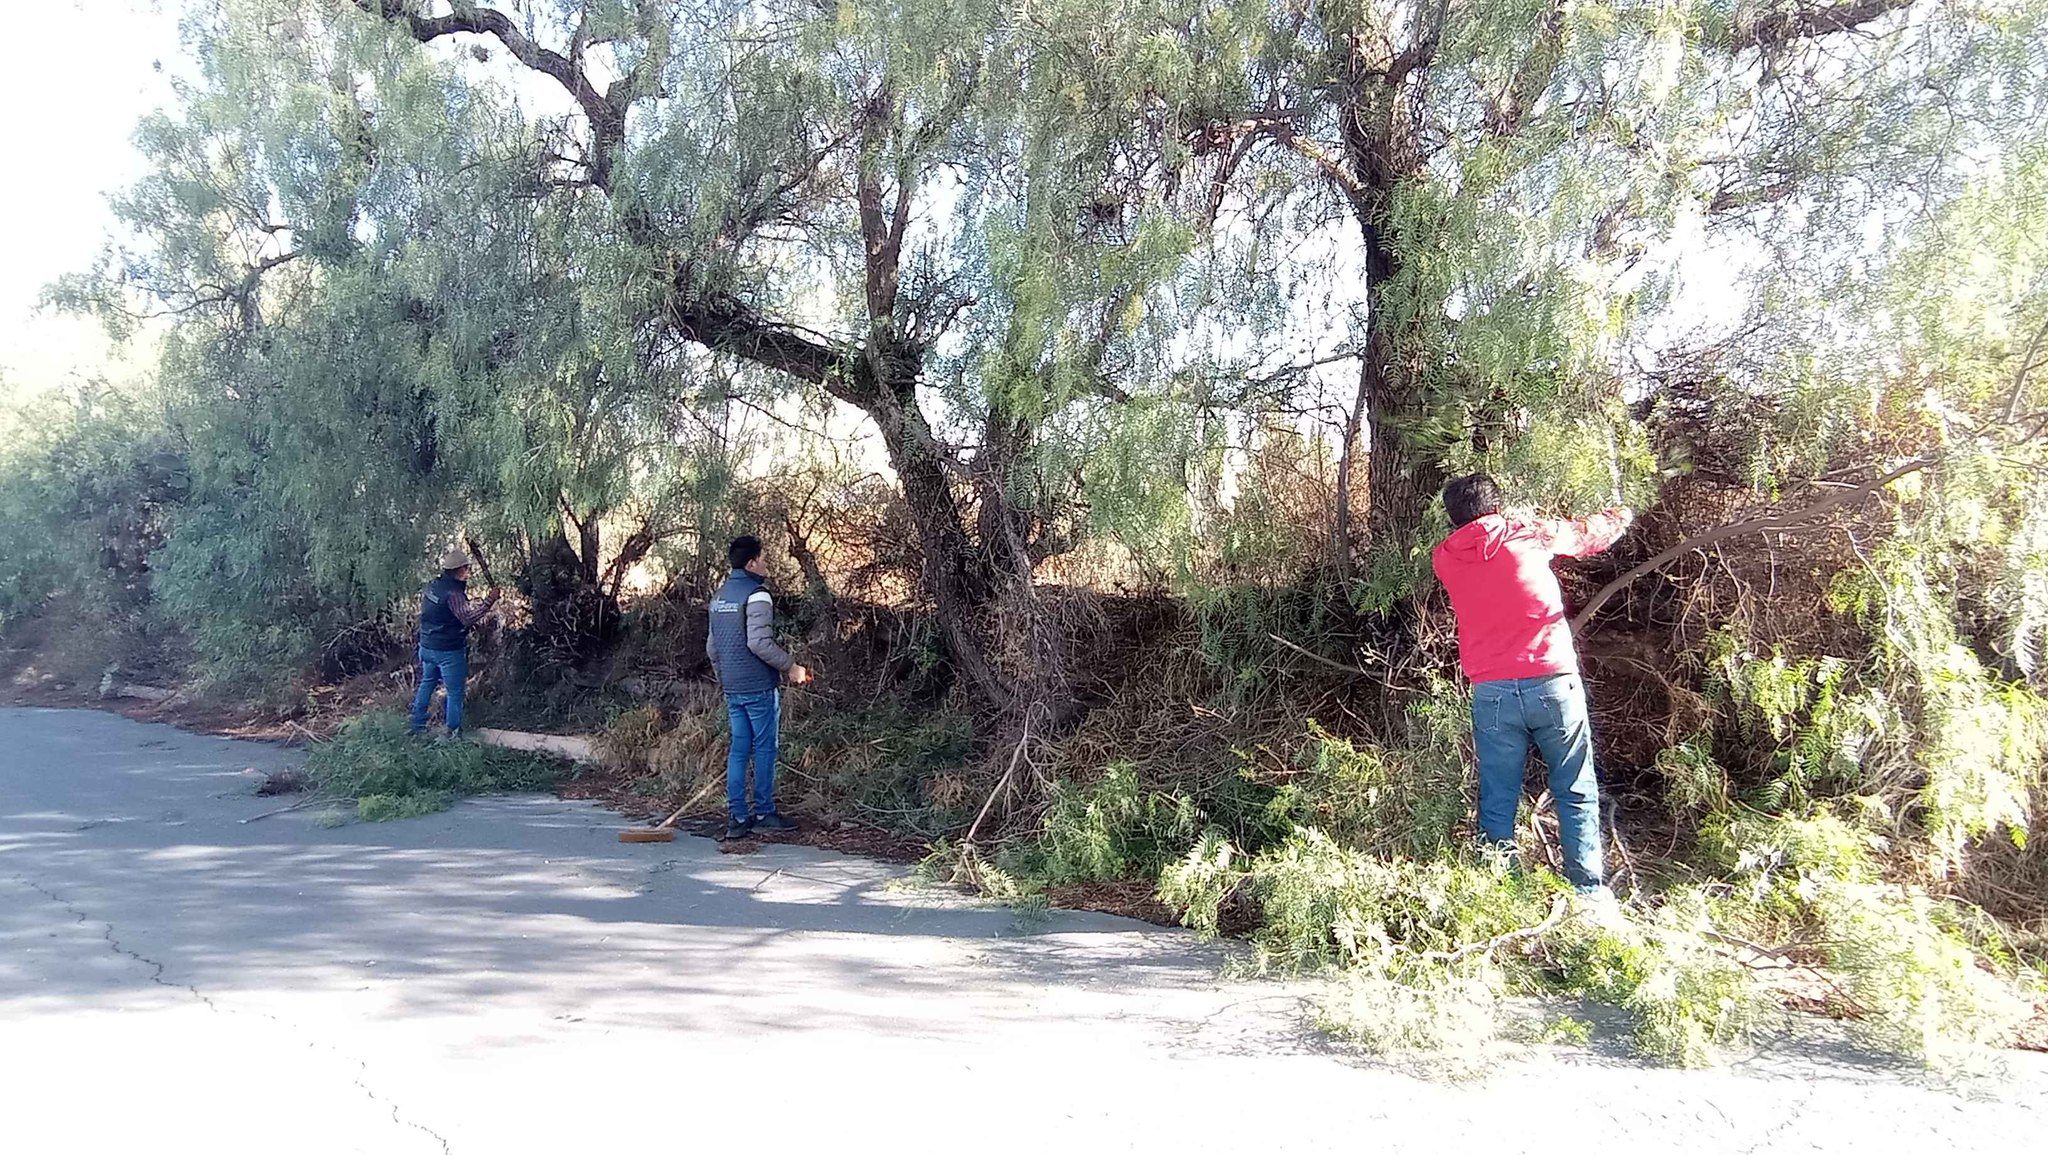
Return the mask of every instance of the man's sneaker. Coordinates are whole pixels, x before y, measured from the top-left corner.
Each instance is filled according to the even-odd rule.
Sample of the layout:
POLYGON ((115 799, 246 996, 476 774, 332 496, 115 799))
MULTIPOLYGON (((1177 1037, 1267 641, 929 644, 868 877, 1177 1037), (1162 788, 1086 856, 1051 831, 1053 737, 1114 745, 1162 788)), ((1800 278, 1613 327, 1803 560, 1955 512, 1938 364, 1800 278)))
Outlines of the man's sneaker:
POLYGON ((730 822, 721 838, 721 841, 736 841, 744 839, 751 834, 754 824, 754 820, 738 820, 730 822))
POLYGON ((754 828, 765 831, 778 832, 794 831, 798 828, 796 823, 782 816, 778 813, 771 812, 767 814, 758 816, 754 819, 752 824, 754 828))

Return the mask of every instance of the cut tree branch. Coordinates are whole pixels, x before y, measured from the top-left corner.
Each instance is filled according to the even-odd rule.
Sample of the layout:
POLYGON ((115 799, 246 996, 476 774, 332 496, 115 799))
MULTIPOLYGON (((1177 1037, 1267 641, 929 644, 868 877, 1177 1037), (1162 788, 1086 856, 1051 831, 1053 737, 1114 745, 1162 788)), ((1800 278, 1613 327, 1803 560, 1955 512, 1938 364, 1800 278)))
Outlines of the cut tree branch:
POLYGON ((1490 955, 1495 949, 1513 942, 1539 937, 1556 927, 1562 920, 1568 908, 1567 900, 1561 895, 1554 900, 1546 917, 1538 924, 1513 930, 1491 938, 1466 944, 1453 950, 1419 952, 1419 957, 1431 961, 1454 962, 1473 954, 1490 955))

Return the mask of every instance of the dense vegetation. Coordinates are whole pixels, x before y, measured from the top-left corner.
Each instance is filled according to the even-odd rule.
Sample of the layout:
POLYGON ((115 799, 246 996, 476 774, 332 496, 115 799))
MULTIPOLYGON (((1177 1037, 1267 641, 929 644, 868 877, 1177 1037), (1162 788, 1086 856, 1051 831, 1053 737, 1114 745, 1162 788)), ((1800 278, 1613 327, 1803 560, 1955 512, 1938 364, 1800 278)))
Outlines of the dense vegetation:
MULTIPOLYGON (((115 205, 128 234, 50 298, 163 346, 145 385, 42 398, 13 413, 0 450, 0 627, 89 623, 90 661, 170 671, 198 690, 303 711, 325 684, 403 666, 411 602, 434 547, 466 540, 519 592, 507 631, 482 642, 483 710, 534 724, 607 722, 614 760, 665 794, 698 789, 718 735, 701 686, 701 605, 731 531, 763 532, 822 688, 793 705, 789 779, 808 809, 933 840, 938 864, 999 893, 1136 881, 1199 929, 1248 933, 1265 965, 1341 972, 1330 1027, 1382 1048, 1495 1035, 1503 996, 1569 990, 1628 1010, 1648 1051, 1695 1062, 1770 1028, 1787 997, 1849 1018, 1886 1046, 1941 1059, 2010 1037, 2043 966, 2048 786, 2048 470, 2048 9, 2042 0, 1137 0, 1111 5, 938 2, 212 0, 189 21, 194 77, 137 135, 153 171, 115 205), (1470 850, 1469 737, 1443 600, 1426 573, 1443 478, 1481 467, 1556 515, 1628 503, 1642 520, 1616 552, 1567 571, 1588 667, 1627 924, 1586 919, 1549 880, 1470 850)), ((393 794, 433 800, 484 770, 452 766, 393 794)), ((404 744, 367 721, 322 757, 404 744)), ((1529 857, 1546 858, 1554 826, 1526 821, 1529 857)))

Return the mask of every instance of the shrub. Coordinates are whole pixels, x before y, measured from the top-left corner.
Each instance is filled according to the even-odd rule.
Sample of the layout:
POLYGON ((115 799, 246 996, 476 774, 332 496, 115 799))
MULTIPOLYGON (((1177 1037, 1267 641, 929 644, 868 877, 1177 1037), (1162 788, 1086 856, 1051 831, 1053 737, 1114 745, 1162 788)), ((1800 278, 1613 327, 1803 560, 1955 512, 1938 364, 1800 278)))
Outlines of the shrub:
POLYGON ((665 725, 660 707, 644 705, 620 711, 599 732, 595 741, 597 751, 606 763, 616 769, 626 771, 646 770, 656 747, 663 736, 665 725))
POLYGON ((646 766, 653 773, 657 789, 669 797, 681 792, 708 793, 724 782, 729 724, 725 711, 716 707, 682 712, 668 731, 660 735, 646 755, 646 766))
POLYGON ((147 397, 97 384, 0 406, 0 624, 36 613, 50 594, 61 591, 75 596, 79 613, 130 629, 149 598, 149 555, 161 545, 166 512, 185 497, 191 480, 147 397))
POLYGON ((953 788, 954 777, 971 752, 974 732, 972 718, 944 711, 913 713, 901 704, 892 703, 863 709, 834 711, 790 720, 784 731, 781 761, 789 778, 828 806, 843 806, 868 821, 928 838, 935 837, 969 819, 978 801, 953 788))

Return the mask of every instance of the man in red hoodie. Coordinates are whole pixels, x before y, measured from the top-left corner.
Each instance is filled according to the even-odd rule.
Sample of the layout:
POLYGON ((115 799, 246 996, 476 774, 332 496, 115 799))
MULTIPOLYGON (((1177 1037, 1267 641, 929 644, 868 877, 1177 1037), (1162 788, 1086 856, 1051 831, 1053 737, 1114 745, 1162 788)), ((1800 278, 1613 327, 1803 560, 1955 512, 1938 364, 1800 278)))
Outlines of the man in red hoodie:
POLYGON ((1473 685, 1473 720, 1479 784, 1479 824, 1487 840, 1511 846, 1526 762, 1532 742, 1548 768, 1550 791, 1556 803, 1567 878, 1582 894, 1605 892, 1599 801, 1586 700, 1560 589, 1550 564, 1555 557, 1584 557, 1604 551, 1622 536, 1632 520, 1627 509, 1612 509, 1582 521, 1559 521, 1503 513, 1500 489, 1490 476, 1475 474, 1454 480, 1444 489, 1444 504, 1455 529, 1433 552, 1433 568, 1450 597, 1457 620, 1461 665, 1473 685))

